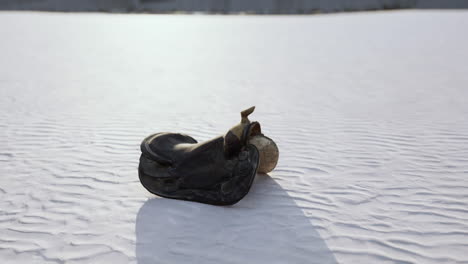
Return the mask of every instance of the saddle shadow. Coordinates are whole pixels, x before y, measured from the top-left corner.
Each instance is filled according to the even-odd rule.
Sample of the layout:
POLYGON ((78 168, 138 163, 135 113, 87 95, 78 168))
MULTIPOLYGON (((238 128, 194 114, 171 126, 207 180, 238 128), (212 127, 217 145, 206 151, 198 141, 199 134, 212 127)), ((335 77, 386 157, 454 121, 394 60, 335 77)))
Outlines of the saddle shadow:
POLYGON ((139 264, 168 263, 270 263, 337 263, 336 259, 308 218, 303 213, 286 191, 268 175, 257 175, 254 183, 248 195, 234 206, 224 207, 160 198, 154 198, 147 200, 138 212, 136 223, 136 257, 139 264))

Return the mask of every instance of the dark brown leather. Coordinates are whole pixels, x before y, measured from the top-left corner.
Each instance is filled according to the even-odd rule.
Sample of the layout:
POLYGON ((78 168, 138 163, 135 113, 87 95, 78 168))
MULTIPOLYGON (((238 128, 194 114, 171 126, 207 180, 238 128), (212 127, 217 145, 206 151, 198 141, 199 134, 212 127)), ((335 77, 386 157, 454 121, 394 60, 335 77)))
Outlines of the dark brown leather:
POLYGON ((242 139, 228 132, 224 135, 205 142, 199 143, 190 136, 176 133, 158 133, 145 138, 141 145, 142 154, 140 158, 139 173, 140 180, 144 187, 152 193, 163 197, 193 201, 217 205, 231 205, 236 203, 247 194, 251 186, 257 170, 259 159, 259 153, 255 146, 248 144, 246 138, 253 127, 259 126, 257 122, 245 125, 242 139))

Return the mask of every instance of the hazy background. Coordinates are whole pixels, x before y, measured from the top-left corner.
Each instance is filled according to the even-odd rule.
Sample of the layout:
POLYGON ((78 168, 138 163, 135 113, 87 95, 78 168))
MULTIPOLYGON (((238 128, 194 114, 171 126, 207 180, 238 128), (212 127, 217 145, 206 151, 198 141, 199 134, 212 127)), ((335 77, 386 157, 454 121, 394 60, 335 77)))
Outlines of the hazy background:
POLYGON ((302 14, 328 12, 334 12, 368 10, 401 9, 411 8, 421 9, 430 8, 443 9, 468 8, 468 1, 464 0, 352 0, 330 0, 326 1, 320 0, 83 0, 79 1, 73 0, 2 0, 0 3, 0 10, 29 10, 52 11, 93 11, 116 12, 150 12, 161 13, 172 12, 198 12, 221 13, 248 13, 271 14, 302 14))

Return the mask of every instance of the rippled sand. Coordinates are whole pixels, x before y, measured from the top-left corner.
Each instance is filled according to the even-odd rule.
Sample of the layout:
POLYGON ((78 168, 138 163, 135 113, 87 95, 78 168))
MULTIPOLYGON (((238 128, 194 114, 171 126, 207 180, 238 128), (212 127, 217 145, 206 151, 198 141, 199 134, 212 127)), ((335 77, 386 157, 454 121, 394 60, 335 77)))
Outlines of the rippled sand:
POLYGON ((179 16, 19 13, 0 12, 0 263, 377 263, 468 263, 468 33, 468 11, 403 11, 310 16, 179 16), (234 207, 219 207, 155 197, 139 184, 137 172, 140 141, 150 133, 160 131, 186 132, 201 141, 217 136, 239 121, 239 111, 252 105, 258 106, 251 119, 260 121, 265 134, 276 140, 281 152, 278 168, 269 175, 258 175, 250 193, 234 207))

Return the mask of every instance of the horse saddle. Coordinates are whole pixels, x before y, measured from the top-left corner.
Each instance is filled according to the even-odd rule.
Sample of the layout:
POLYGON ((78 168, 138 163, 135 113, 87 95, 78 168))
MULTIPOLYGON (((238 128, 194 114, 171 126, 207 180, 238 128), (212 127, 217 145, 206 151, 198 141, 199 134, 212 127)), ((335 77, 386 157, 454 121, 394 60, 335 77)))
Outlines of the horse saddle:
POLYGON ((254 106, 241 112, 241 122, 229 130, 226 134, 207 141, 199 143, 193 138, 187 135, 178 133, 156 133, 145 138, 141 144, 141 153, 139 168, 139 177, 142 184, 148 191, 162 197, 192 201, 216 205, 231 205, 236 203, 247 194, 254 180, 260 160, 260 153, 257 147, 249 142, 252 137, 262 136, 259 122, 250 122, 247 116, 254 111, 254 106))

